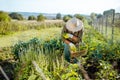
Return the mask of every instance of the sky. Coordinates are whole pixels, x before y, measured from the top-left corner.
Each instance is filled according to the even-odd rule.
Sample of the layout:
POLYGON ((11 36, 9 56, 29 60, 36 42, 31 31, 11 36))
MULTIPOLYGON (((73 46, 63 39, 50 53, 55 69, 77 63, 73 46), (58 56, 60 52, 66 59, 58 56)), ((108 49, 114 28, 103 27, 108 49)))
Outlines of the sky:
POLYGON ((54 13, 69 14, 77 14, 75 13, 82 14, 86 14, 88 15, 92 13, 93 12, 97 13, 101 13, 102 15, 103 11, 111 9, 115 9, 117 11, 115 12, 120 12, 120 0, 0 0, 0 10, 5 11, 18 12, 16 11, 25 12, 33 12, 48 13, 54 13))

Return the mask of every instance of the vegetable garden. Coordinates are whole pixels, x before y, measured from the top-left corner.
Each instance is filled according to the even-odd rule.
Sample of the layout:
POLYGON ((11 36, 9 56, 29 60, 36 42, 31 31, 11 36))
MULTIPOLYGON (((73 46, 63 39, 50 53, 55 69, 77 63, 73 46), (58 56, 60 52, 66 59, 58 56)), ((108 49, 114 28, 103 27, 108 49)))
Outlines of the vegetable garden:
MULTIPOLYGON (((63 41, 62 43, 60 32, 59 34, 55 34, 58 32, 54 32, 54 36, 50 36, 52 35, 50 34, 45 38, 40 36, 39 38, 37 37, 33 38, 28 41, 20 41, 13 46, 12 46, 9 48, 4 48, 4 51, 11 51, 9 55, 13 57, 14 59, 15 60, 8 63, 10 64, 12 70, 6 71, 5 70, 6 74, 11 73, 11 75, 8 75, 8 77, 12 80, 43 80, 68 80, 82 80, 84 79, 83 75, 80 70, 77 64, 71 64, 65 61, 63 56, 63 52, 64 46, 63 41)), ((85 29, 83 39, 83 43, 85 43, 88 48, 87 54, 85 56, 79 57, 78 58, 91 79, 110 79, 115 80, 120 79, 120 45, 120 41, 118 41, 114 42, 114 44, 110 41, 109 41, 101 34, 95 30, 85 22, 85 29)), ((5 65, 1 58, 1 66, 3 66, 5 65)), ((3 76, 0 76, 0 80, 4 80, 5 79, 3 76)), ((61 27, 56 25, 57 26, 53 28, 56 29, 56 27, 61 27)), ((8 69, 4 67, 3 67, 3 69, 8 69)), ((2 75, 2 73, 0 73, 0 75, 2 75)), ((46 28, 43 29, 46 30, 46 28)), ((60 30, 62 29, 60 28, 59 28, 60 30)))

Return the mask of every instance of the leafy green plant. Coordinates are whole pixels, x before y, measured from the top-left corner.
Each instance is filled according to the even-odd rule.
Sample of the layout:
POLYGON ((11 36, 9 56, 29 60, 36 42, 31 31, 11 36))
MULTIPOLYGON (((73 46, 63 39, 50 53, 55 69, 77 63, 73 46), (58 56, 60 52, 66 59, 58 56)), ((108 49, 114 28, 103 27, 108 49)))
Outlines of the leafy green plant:
MULTIPOLYGON (((17 44, 13 47, 13 50, 14 54, 21 54, 17 56, 19 57, 20 63, 32 63, 32 60, 35 60, 36 62, 43 71, 44 75, 50 79, 51 80, 76 80, 83 79, 83 77, 77 65, 71 64, 70 64, 64 60, 63 55, 63 50, 64 48, 62 40, 58 37, 60 36, 53 38, 51 35, 50 38, 41 37, 46 39, 42 40, 44 39, 40 39, 34 38, 27 42, 21 42, 17 44)), ((120 49, 119 42, 117 43, 111 44, 106 41, 103 36, 89 27, 88 26, 86 31, 85 29, 85 36, 84 34, 83 41, 87 44, 82 46, 81 49, 85 49, 86 47, 88 48, 88 52, 86 56, 82 57, 85 58, 83 62, 80 58, 79 58, 82 62, 80 63, 82 63, 91 79, 115 79, 118 75, 116 70, 114 70, 111 61, 110 63, 111 59, 116 61, 120 59, 119 55, 120 49)), ((30 71, 28 70, 30 73, 30 75, 27 75, 29 74, 25 72, 21 72, 26 74, 26 78, 29 79, 33 78, 37 80, 41 79, 40 74, 37 72, 36 71, 34 67, 32 67, 30 71)), ((26 70, 28 69, 26 68, 25 68, 26 70)))
POLYGON ((96 74, 98 75, 98 79, 116 79, 117 75, 117 73, 112 67, 109 63, 101 60, 100 62, 100 66, 98 66, 99 70, 96 74))

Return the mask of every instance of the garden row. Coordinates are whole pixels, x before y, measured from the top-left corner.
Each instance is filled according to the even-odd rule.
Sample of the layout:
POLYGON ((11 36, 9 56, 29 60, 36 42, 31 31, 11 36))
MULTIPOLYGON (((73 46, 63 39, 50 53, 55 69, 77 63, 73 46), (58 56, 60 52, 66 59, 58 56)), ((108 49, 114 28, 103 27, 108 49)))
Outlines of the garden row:
MULTIPOLYGON (((36 71, 32 63, 34 60, 38 64, 39 68, 41 68, 46 77, 50 79, 51 80, 63 80, 74 79, 76 80, 83 79, 83 77, 77 65, 75 64, 70 64, 64 60, 63 55, 63 49, 64 45, 60 38, 52 39, 43 41, 36 38, 32 39, 28 42, 20 42, 13 47, 13 51, 17 60, 19 60, 17 69, 16 74, 17 77, 15 79, 19 80, 26 79, 30 79, 37 80, 41 79, 41 78, 40 74, 36 71)), ((86 43, 88 47, 88 52, 86 56, 77 58, 80 60, 91 79, 119 79, 120 71, 119 66, 120 68, 120 45, 119 47, 120 43, 119 41, 113 44, 109 41, 109 42, 101 35, 93 29, 89 27, 85 29, 85 33, 83 39, 84 43, 86 43)))

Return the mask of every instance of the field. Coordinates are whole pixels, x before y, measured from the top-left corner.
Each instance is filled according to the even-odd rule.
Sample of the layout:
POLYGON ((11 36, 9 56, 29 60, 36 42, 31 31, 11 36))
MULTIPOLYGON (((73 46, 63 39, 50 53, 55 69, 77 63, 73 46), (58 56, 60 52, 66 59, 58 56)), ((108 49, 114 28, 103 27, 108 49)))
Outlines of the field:
MULTIPOLYGON (((31 22, 27 21, 23 21, 17 22, 16 20, 16 24, 12 23, 6 23, 11 25, 11 29, 5 30, 1 33, 0 40, 0 64, 7 75, 11 80, 81 80, 85 79, 78 65, 76 64, 71 64, 64 60, 64 59, 63 53, 64 45, 61 39, 61 31, 64 24, 62 21, 47 21, 43 23, 36 22, 32 21, 31 22), (13 29, 12 27, 16 26, 13 29)), ((117 39, 114 43, 114 44, 109 40, 108 40, 101 34, 95 30, 85 21, 84 23, 85 27, 84 35, 83 37, 83 41, 86 45, 88 49, 87 51, 87 55, 78 58, 91 79, 95 79, 102 80, 100 79, 111 80, 115 80, 120 79, 120 46, 120 42, 118 38, 117 39)), ((1 72, 0 75, 0 80, 5 80, 5 78, 1 72)), ((116 36, 120 36, 117 31, 116 36)))

